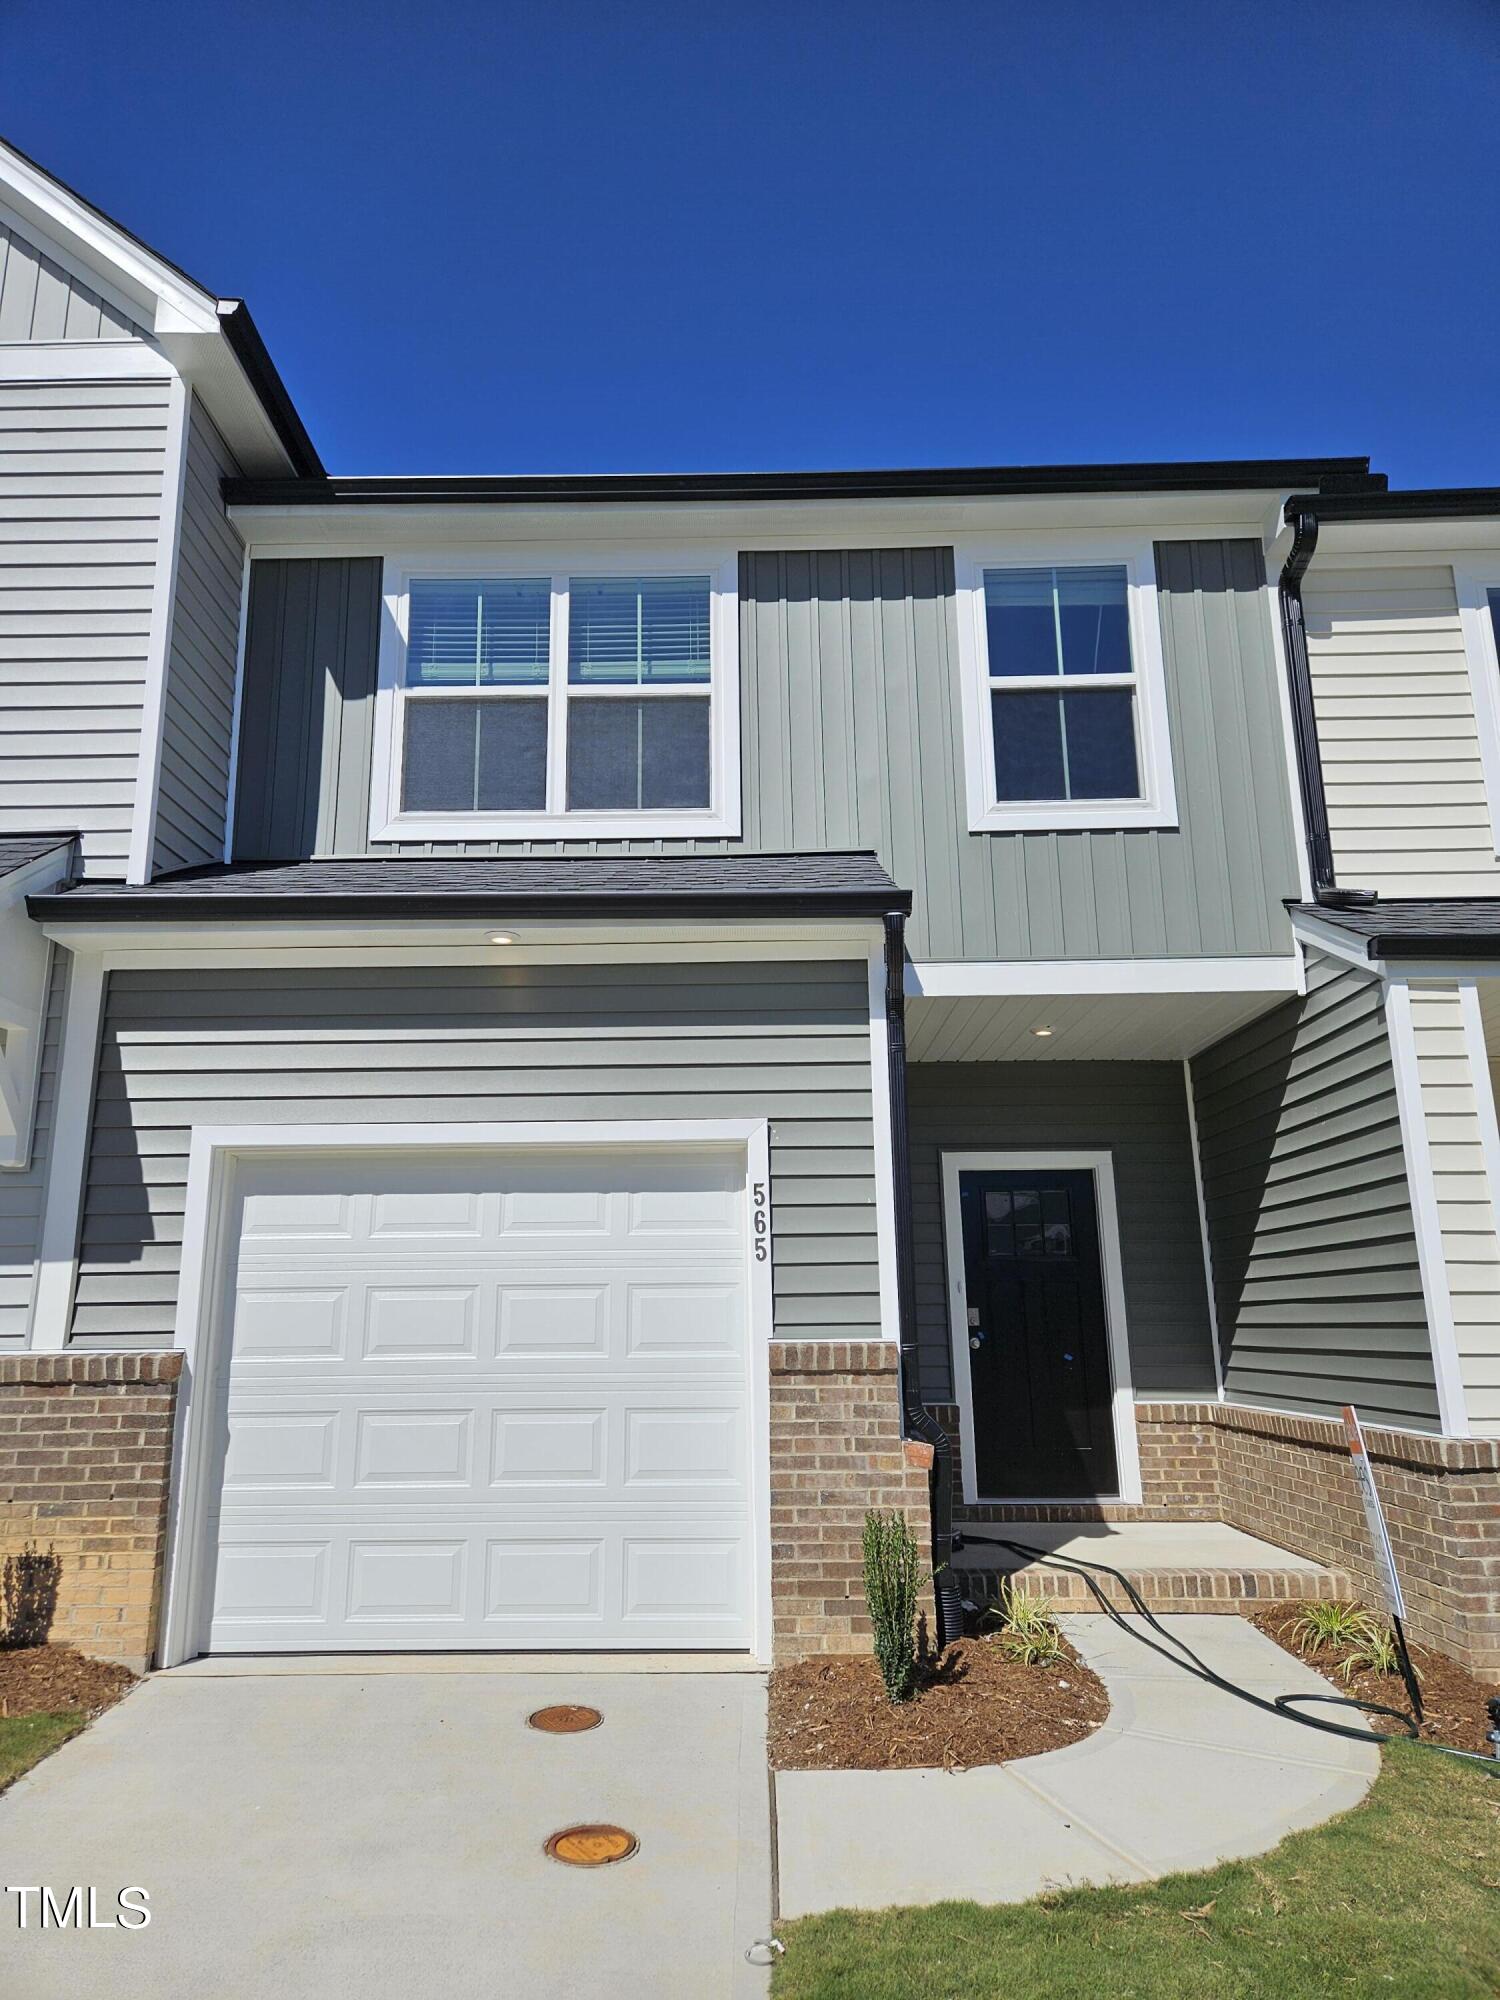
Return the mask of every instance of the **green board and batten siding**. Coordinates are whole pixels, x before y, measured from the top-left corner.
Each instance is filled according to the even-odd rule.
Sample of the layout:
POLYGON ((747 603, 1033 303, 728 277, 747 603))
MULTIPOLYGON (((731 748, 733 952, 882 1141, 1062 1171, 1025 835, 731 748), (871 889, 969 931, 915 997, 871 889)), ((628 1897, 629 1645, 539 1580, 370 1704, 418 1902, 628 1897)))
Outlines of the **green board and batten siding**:
MULTIPOLYGON (((761 851, 873 848, 917 903, 908 938, 913 958, 938 960, 1261 955, 1291 948, 1282 899, 1298 891, 1276 672, 1259 544, 1241 541, 1158 544, 1158 580, 1180 824, 1178 830, 974 835, 967 831, 950 549, 746 553, 740 563, 744 846, 761 851)), ((380 609, 380 563, 367 559, 256 563, 253 571, 235 849, 244 859, 368 852, 368 792, 380 609)), ((462 852, 524 852, 524 845, 474 841, 462 852)))
POLYGON ((73 1332, 82 1341, 169 1344, 174 1327, 191 1129, 196 1124, 422 1122, 767 1118, 771 1133, 774 1320, 779 1337, 880 1337, 866 963, 776 962, 764 964, 557 966, 429 969, 240 970, 211 973, 116 972, 109 977, 73 1332))
POLYGON ((1109 1152, 1114 1168, 1133 1387, 1138 1395, 1213 1396, 1216 1385, 1184 1075, 1180 1062, 1044 1062, 915 1064, 908 1073, 914 1244, 923 1396, 931 1403, 953 1400, 941 1167, 944 1151, 1033 1151, 1040 1147, 1109 1152))
POLYGON ((1307 998, 1288 1002, 1193 1060, 1192 1072, 1226 1388, 1231 1400, 1329 1415, 1353 1401, 1369 1421, 1437 1430, 1439 1414, 1390 1051, 1379 981, 1310 951, 1307 998))

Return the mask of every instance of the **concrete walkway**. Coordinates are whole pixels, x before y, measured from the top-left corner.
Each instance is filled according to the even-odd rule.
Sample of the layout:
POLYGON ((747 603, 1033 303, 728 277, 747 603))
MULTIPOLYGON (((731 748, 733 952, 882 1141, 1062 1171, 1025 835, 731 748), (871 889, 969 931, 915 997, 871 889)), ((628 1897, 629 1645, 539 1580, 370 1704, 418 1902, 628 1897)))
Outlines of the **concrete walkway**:
MULTIPOLYGON (((1254 1708, 1178 1670, 1101 1616, 1066 1617, 1067 1634, 1108 1687, 1113 1708, 1107 1724, 1076 1745, 1010 1765, 963 1772, 783 1772, 776 1775, 780 1913, 788 1918, 841 1907, 870 1909, 960 1899, 989 1903, 1022 1901, 1052 1887, 1146 1880, 1266 1851, 1292 1831, 1318 1824, 1362 1800, 1378 1769, 1379 1749, 1324 1734, 1254 1708)), ((1327 1683, 1237 1616, 1198 1615, 1165 1619, 1215 1670, 1262 1695, 1329 1690, 1327 1683)))
POLYGON ((0 1996, 19 2000, 449 2000, 764 2000, 769 1976, 745 1964, 745 1948, 770 1930, 771 1887, 764 1678, 758 1674, 503 1674, 408 1660, 364 1672, 211 1672, 158 1675, 0 1798, 0 1885, 96 1886, 101 1917, 126 1885, 149 1890, 152 1921, 145 1930, 51 1930, 17 1929, 15 1896, 0 1896, 0 1996), (567 1868, 543 1856, 546 1836, 572 1823, 614 1821, 639 1836, 637 1856, 604 1869, 567 1868), (591 1703, 606 1719, 588 1734, 548 1737, 524 1726, 532 1709, 557 1702, 591 1703))

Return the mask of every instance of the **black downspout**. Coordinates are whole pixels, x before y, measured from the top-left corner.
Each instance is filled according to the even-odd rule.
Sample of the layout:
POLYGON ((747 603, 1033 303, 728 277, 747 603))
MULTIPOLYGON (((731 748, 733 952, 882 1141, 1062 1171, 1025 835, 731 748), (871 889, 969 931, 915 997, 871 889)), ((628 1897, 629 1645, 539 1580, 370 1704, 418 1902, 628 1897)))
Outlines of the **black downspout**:
POLYGON ((894 1217, 901 1391, 907 1436, 930 1445, 934 1452, 930 1483, 934 1588, 937 1618, 936 1641, 939 1651, 962 1635, 962 1607, 952 1563, 953 1543, 952 1518, 953 1464, 949 1438, 921 1401, 915 1306, 915 1281, 907 1091, 904 913, 890 912, 884 916, 887 1049, 894 1195, 894 1217))
POLYGON ((1286 517, 1293 529, 1293 540, 1279 579, 1278 593, 1287 669, 1295 751, 1314 899, 1325 905, 1367 904, 1377 900, 1374 891, 1341 888, 1336 884, 1327 805, 1313 697, 1301 585, 1318 543, 1319 523, 1313 510, 1288 502, 1286 517))

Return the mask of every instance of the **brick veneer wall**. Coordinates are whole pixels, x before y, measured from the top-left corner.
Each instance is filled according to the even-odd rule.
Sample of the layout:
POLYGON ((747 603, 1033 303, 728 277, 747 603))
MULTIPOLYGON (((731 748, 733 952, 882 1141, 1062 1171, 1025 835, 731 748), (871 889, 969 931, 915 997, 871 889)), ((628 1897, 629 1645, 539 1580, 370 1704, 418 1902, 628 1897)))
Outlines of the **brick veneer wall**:
POLYGON ((0 1557, 19 1552, 28 1541, 55 1552, 62 1564, 51 1638, 143 1671, 154 1652, 160 1596, 176 1389, 182 1354, 106 1355, 30 1353, 0 1357, 0 1557))
MULTIPOLYGON (((1500 1440, 1460 1440, 1368 1428, 1365 1440, 1395 1554, 1413 1636, 1451 1655, 1483 1679, 1500 1684, 1500 1440)), ((1209 1407, 1217 1436, 1224 1520, 1347 1571, 1369 1605, 1381 1603, 1368 1533, 1341 1426, 1329 1420, 1282 1415, 1231 1404, 1209 1407)), ((1202 1421, 1197 1406, 1143 1406, 1140 1413, 1147 1422, 1162 1413, 1170 1424, 1202 1421)))
MULTIPOLYGON (((775 1658, 779 1663, 818 1653, 866 1651, 870 1639, 862 1587, 862 1535, 865 1512, 872 1508, 904 1511, 928 1564, 931 1550, 930 1483, 931 1446, 903 1441, 898 1352, 891 1342, 773 1342, 770 1366, 772 1596, 775 1658)), ((930 1592, 925 1596, 929 1628, 932 1614, 930 1592)))
MULTIPOLYGON (((1237 1404, 1183 1402, 1136 1405, 1144 1504, 956 1505, 957 1520, 1097 1519, 1220 1520, 1349 1575, 1360 1597, 1373 1607, 1382 1602, 1368 1535, 1341 1424, 1322 1418, 1284 1415, 1237 1404)), ((1500 1684, 1500 1440, 1462 1440, 1376 1429, 1364 1433, 1405 1593, 1411 1634, 1465 1664, 1482 1679, 1500 1684)), ((956 1407, 934 1406, 934 1413, 958 1444, 956 1407)))

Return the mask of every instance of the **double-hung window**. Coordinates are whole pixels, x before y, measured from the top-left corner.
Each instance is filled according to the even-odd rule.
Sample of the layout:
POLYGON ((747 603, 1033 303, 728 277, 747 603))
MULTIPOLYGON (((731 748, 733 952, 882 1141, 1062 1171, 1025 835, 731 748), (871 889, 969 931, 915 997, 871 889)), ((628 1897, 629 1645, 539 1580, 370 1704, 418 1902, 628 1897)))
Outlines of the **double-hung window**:
POLYGON ((1169 826, 1176 821, 1151 551, 988 548, 959 552, 958 583, 970 828, 974 831, 1169 826))
POLYGON ((478 561, 439 567, 418 558, 388 566, 371 826, 374 838, 614 837, 738 833, 736 598, 733 560, 683 560, 668 566, 579 561, 496 575, 478 561))

